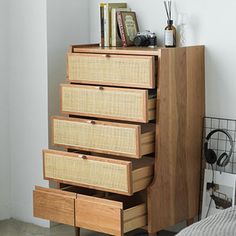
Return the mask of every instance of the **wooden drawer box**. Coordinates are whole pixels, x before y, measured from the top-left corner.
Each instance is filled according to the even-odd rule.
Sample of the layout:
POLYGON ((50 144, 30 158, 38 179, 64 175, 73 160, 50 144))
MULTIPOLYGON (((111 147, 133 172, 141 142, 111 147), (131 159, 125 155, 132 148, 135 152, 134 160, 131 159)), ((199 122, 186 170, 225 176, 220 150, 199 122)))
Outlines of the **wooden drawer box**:
POLYGON ((34 212, 33 213, 35 217, 37 217, 57 222, 74 226, 75 225, 74 212, 74 206, 76 197, 76 193, 68 192, 55 189, 50 189, 36 186, 34 191, 33 192, 33 203, 34 207, 33 208, 34 212))
POLYGON ((143 227, 147 225, 147 210, 146 203, 137 195, 128 198, 123 196, 113 194, 106 197, 100 194, 96 196, 90 196, 96 193, 95 192, 86 194, 82 194, 80 189, 75 190, 74 188, 65 190, 43 188, 41 187, 36 187, 33 194, 34 216, 45 219, 78 227, 84 227, 84 228, 112 235, 122 236, 125 233, 135 229, 143 227))
POLYGON ((102 157, 83 155, 75 153, 50 150, 45 150, 43 162, 44 164, 44 179, 49 180, 54 180, 63 183, 94 189, 112 192, 127 195, 131 195, 134 193, 146 188, 151 183, 153 176, 153 172, 154 158, 148 157, 144 157, 140 160, 135 160, 131 161, 126 159, 113 159, 102 157))
POLYGON ((155 88, 155 73, 154 56, 136 56, 122 55, 100 54, 71 53, 68 53, 68 68, 67 75, 70 82, 89 84, 96 84, 119 86, 129 87, 146 88, 155 88))
POLYGON ((155 94, 151 94, 152 91, 137 89, 130 89, 118 88, 90 86, 80 85, 61 85, 61 109, 62 113, 69 114, 102 118, 107 118, 119 120, 142 122, 146 123, 150 120, 155 120, 155 94))
POLYGON ((133 158, 140 158, 144 155, 154 152, 155 144, 155 124, 149 124, 137 125, 133 124, 117 123, 93 120, 72 118, 55 117, 52 119, 52 123, 53 133, 52 131, 53 144, 69 148, 82 150, 95 152, 100 153, 111 154, 133 158))
POLYGON ((87 196, 78 194, 75 203, 75 212, 76 218, 75 222, 76 226, 88 229, 105 233, 111 235, 115 235, 120 236, 127 232, 131 231, 135 229, 143 227, 147 225, 147 208, 146 203, 143 203, 138 200, 134 198, 123 198, 118 195, 113 195, 106 197, 109 199, 104 199, 91 196, 87 196))

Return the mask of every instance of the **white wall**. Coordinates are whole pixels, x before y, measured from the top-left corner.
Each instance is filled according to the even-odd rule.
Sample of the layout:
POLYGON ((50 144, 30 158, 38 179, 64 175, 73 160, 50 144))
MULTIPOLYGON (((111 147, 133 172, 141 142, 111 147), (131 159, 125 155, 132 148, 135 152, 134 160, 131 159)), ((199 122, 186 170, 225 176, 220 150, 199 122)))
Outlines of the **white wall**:
MULTIPOLYGON (((42 180, 42 163, 41 150, 48 146, 48 96, 47 91, 49 87, 49 114, 57 114, 59 106, 58 95, 58 84, 65 79, 65 53, 69 44, 87 42, 90 33, 91 42, 99 42, 99 23, 98 6, 99 0, 47 0, 40 1, 24 0, 1 0, 0 5, 0 24, 3 33, 0 37, 1 53, 5 56, 0 58, 0 107, 1 111, 0 120, 0 219, 10 217, 7 209, 9 196, 7 189, 11 184, 11 216, 25 221, 48 225, 32 217, 32 189, 35 184, 47 186, 47 182, 42 180), (48 24, 48 54, 47 51, 47 22, 48 24), (10 41, 6 36, 10 28, 10 41), (6 47, 8 40, 10 44, 10 50, 6 47), (7 9, 10 9, 10 17, 7 16, 7 9), (11 157, 11 172, 8 164, 11 157), (8 128, 10 136, 7 144, 8 128), (48 57, 48 69, 47 66, 47 55, 48 57)), ((236 84, 235 75, 236 48, 234 44, 236 40, 236 34, 234 30, 236 2, 232 0, 226 2, 214 1, 176 0, 176 5, 179 11, 188 12, 191 17, 191 25, 195 32, 194 43, 206 45, 206 88, 207 114, 218 116, 236 118, 236 110, 232 107, 236 97, 234 90, 236 84)), ((140 30, 149 29, 156 32, 161 44, 163 36, 163 29, 166 23, 163 5, 163 1, 150 0, 146 1, 136 0, 127 1, 131 8, 137 12, 140 30)))
POLYGON ((10 118, 9 122, 10 136, 11 177, 11 217, 24 221, 37 223, 47 226, 48 222, 43 222, 32 217, 32 192, 34 185, 48 186, 47 181, 43 181, 42 162, 42 149, 48 147, 48 121, 47 64, 47 49, 46 0, 37 1, 27 0, 10 0, 10 63, 9 76, 10 74, 9 87, 9 100, 10 118))
MULTIPOLYGON (((236 100, 236 94, 235 90, 236 84, 236 68, 235 64, 236 58, 236 47, 234 46, 236 41, 236 32, 234 28, 236 17, 235 11, 236 7, 236 1, 232 0, 225 1, 187 0, 175 0, 174 15, 175 24, 177 17, 177 12, 185 12, 189 14, 190 18, 190 25, 194 31, 193 36, 193 43, 206 45, 206 114, 212 116, 221 117, 236 118, 236 109, 234 109, 233 105, 236 100)), ((137 13, 138 22, 141 30, 149 29, 157 33, 160 46, 163 42, 163 30, 166 24, 166 17, 162 0, 150 0, 146 1, 140 0, 127 0, 128 5, 137 13)), ((90 0, 90 22, 91 42, 99 42, 99 21, 98 8, 99 0, 90 0)), ((113 0, 111 1, 104 1, 107 2, 121 2, 113 0)))
POLYGON ((59 83, 66 83, 66 54, 68 51, 70 45, 80 44, 85 43, 89 43, 89 5, 87 0, 47 0, 47 22, 48 56, 48 75, 49 103, 49 117, 52 115, 60 115, 59 106, 59 98, 60 100, 59 91, 59 83))
POLYGON ((9 210, 10 188, 10 165, 9 148, 8 141, 9 137, 8 126, 9 111, 8 107, 9 103, 8 96, 8 80, 9 82, 8 67, 9 56, 8 52, 9 48, 8 41, 8 25, 5 23, 9 22, 8 5, 8 0, 0 0, 0 27, 1 31, 0 38, 0 55, 1 53, 0 61, 0 220, 7 218, 9 218, 10 214, 9 210))
POLYGON ((48 109, 50 114, 59 114, 59 96, 58 92, 60 83, 65 81, 66 65, 66 53, 70 44, 89 43, 89 14, 88 1, 84 0, 45 0, 41 1, 23 0, 19 1, 15 0, 0 0, 0 24, 1 28, 0 45, 0 51, 2 56, 0 60, 0 141, 0 220, 11 217, 28 222, 32 222, 44 226, 48 226, 49 222, 37 219, 33 217, 32 191, 35 185, 48 186, 48 182, 43 180, 42 159, 42 149, 48 148, 48 109))

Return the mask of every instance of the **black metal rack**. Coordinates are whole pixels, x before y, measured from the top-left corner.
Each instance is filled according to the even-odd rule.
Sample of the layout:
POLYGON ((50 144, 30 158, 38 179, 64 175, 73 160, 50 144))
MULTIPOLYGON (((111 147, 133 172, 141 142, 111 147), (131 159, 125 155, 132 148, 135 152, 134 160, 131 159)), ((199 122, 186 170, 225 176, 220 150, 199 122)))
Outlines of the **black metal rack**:
MULTIPOLYGON (((235 156, 236 150, 236 120, 232 119, 221 118, 211 117, 205 117, 204 120, 203 145, 205 141, 205 138, 210 131, 217 129, 223 129, 227 131, 231 135, 233 140, 234 146, 233 152, 229 163, 226 167, 220 167, 215 164, 213 166, 214 170, 216 170, 233 174, 236 174, 236 154, 235 156)), ((216 153, 218 158, 223 152, 229 153, 230 147, 231 149, 230 143, 228 138, 225 134, 217 132, 211 137, 208 143, 208 148, 209 148, 213 149, 216 153)), ((206 168, 211 168, 208 164, 206 168)), ((204 151, 203 153, 203 159, 204 157, 204 151)))

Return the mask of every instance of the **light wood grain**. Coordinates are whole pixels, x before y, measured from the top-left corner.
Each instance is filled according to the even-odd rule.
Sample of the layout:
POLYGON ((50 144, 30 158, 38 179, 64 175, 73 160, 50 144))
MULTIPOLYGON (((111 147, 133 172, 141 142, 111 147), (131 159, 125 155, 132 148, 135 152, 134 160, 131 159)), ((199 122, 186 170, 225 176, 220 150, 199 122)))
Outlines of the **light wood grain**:
MULTIPOLYGON (((101 199, 89 196, 82 195, 78 194, 75 205, 76 226, 83 227, 108 234, 120 236, 127 232, 147 225, 147 208, 145 203, 136 205, 133 203, 134 206, 129 207, 126 209, 121 201, 104 199, 101 199)), ((119 196, 115 196, 113 197, 119 199, 119 196)))
POLYGON ((140 205, 124 210, 123 214, 124 228, 124 233, 131 231, 135 229, 143 227, 147 225, 147 208, 146 204, 140 204, 140 205))
POLYGON ((75 225, 74 216, 74 211, 75 197, 74 197, 69 194, 65 194, 63 193, 61 194, 62 191, 47 190, 44 188, 34 190, 33 195, 33 208, 34 212, 33 213, 35 217, 37 217, 57 222, 74 226, 75 225))
POLYGON ((123 206, 121 203, 117 205, 118 204, 114 201, 99 199, 99 202, 97 198, 86 197, 78 195, 75 205, 76 222, 76 226, 96 231, 119 236, 123 235, 122 218, 122 210, 123 206))
POLYGON ((162 47, 153 48, 145 47, 107 47, 105 48, 99 47, 98 43, 93 45, 74 45, 72 46, 72 50, 69 52, 78 53, 91 53, 108 54, 112 54, 131 55, 143 55, 156 56, 160 56, 162 47))
POLYGON ((156 139, 158 143, 156 147, 156 154, 155 177, 153 183, 148 189, 148 230, 150 233, 155 232, 182 221, 193 217, 198 214, 200 175, 202 124, 205 109, 204 90, 204 47, 200 46, 171 49, 162 49, 159 61, 159 98, 157 98, 157 109, 158 115, 157 120, 158 124, 156 128, 156 139))

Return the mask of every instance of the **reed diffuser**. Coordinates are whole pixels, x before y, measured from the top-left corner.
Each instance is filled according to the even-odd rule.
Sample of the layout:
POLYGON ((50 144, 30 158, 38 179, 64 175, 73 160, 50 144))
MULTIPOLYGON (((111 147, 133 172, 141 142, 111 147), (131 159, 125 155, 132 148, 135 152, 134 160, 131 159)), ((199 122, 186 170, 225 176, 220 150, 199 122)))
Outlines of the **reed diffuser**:
POLYGON ((170 1, 164 1, 164 4, 167 16, 167 26, 165 28, 164 37, 164 41, 165 47, 175 47, 176 45, 176 29, 173 24, 172 15, 172 10, 171 12, 172 6, 172 2, 170 1))

